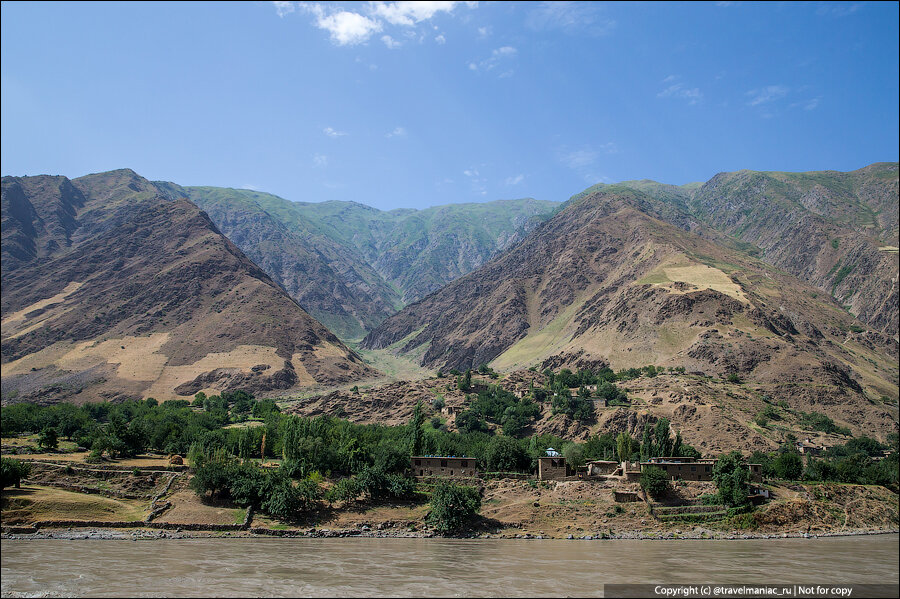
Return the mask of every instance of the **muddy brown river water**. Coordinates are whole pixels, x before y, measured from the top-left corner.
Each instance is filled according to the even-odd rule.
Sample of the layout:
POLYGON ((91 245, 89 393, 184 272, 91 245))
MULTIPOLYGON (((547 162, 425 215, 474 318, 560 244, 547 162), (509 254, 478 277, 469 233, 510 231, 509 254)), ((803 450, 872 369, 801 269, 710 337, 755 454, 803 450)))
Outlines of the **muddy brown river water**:
POLYGON ((195 539, 138 541, 100 540, 2 540, 2 594, 6 596, 175 596, 192 597, 223 596, 603 596, 603 584, 623 583, 740 584, 825 584, 898 583, 898 534, 853 537, 715 541, 541 540, 357 539, 195 539))

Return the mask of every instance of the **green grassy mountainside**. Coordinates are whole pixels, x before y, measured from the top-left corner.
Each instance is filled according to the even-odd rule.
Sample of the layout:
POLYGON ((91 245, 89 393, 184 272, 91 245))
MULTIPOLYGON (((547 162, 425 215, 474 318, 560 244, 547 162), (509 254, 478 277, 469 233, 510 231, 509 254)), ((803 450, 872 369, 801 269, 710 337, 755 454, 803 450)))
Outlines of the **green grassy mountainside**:
POLYGON ((417 300, 483 264, 493 255, 515 243, 557 208, 559 203, 527 199, 441 206, 420 210, 381 211, 355 202, 331 202, 314 203, 292 202, 273 195, 248 190, 172 186, 208 213, 219 228, 312 314, 345 339, 359 338, 405 304, 417 300))
POLYGON ((358 339, 402 306, 399 295, 355 250, 322 233, 308 218, 288 211, 280 213, 272 208, 285 200, 260 192, 209 187, 181 188, 170 184, 170 188, 184 197, 188 197, 209 215, 221 231, 276 281, 315 318, 344 339, 358 339))

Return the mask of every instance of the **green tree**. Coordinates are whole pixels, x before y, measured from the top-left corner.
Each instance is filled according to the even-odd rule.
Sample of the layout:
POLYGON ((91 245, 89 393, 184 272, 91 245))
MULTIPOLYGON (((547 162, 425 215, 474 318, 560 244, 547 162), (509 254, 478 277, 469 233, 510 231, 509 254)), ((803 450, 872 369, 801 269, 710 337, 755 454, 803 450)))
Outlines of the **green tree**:
POLYGON ((616 439, 616 445, 618 458, 620 462, 623 462, 630 459, 634 449, 634 439, 625 431, 619 433, 616 439))
POLYGON ((799 480, 803 471, 803 465, 801 456, 797 453, 793 451, 789 451, 783 453, 776 458, 772 464, 772 468, 776 477, 787 480, 799 480))
POLYGON ((504 435, 505 436, 495 436, 489 442, 486 450, 485 459, 489 471, 498 472, 509 472, 518 471, 527 468, 529 460, 526 452, 522 444, 515 439, 504 435))
POLYGON ((574 469, 584 465, 585 461, 584 456, 583 446, 577 443, 569 443, 563 447, 562 452, 566 460, 568 466, 574 469))
POLYGON ((653 438, 654 444, 654 448, 651 457, 671 456, 674 448, 673 447, 674 444, 671 435, 670 423, 668 418, 663 417, 658 420, 654 428, 654 434, 653 438))
POLYGON ((38 446, 45 449, 56 450, 58 447, 58 434, 55 428, 47 427, 40 432, 38 439, 38 446))
POLYGON ((21 479, 27 477, 31 471, 31 464, 22 461, 3 457, 0 461, 0 479, 0 483, 4 489, 11 486, 16 488, 20 488, 21 479))
POLYGON ((481 506, 481 497, 477 488, 466 486, 461 486, 448 482, 441 482, 436 485, 431 498, 431 509, 425 520, 441 534, 448 534, 460 531, 474 520, 481 506))
POLYGON ((734 507, 742 506, 748 504, 749 482, 749 472, 740 452, 735 451, 719 457, 713 470, 713 478, 718 490, 719 497, 723 504, 734 507))
POLYGON ((643 470, 641 474, 640 483, 641 487, 654 499, 658 499, 664 496, 670 487, 669 477, 665 471, 659 468, 651 466, 643 470))
POLYGON ((421 455, 423 442, 423 429, 424 417, 421 400, 415 406, 412 418, 409 424, 411 441, 410 444, 412 455, 421 455))

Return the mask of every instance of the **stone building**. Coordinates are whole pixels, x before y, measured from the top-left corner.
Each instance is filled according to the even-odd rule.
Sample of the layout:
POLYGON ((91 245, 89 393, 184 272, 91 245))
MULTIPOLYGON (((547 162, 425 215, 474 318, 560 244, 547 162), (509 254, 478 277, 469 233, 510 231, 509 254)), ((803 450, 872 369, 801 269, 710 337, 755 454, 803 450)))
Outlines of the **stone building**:
POLYGON ((413 456, 411 459, 411 467, 414 476, 471 477, 476 476, 476 459, 469 457, 445 456, 413 456))

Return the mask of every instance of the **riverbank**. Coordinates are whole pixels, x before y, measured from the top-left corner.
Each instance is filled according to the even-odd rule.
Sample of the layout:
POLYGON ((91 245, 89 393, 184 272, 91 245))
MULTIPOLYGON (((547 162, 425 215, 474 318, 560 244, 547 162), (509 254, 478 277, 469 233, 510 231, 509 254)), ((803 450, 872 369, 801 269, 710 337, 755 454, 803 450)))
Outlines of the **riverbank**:
MULTIPOLYGON (((142 529, 39 529, 32 533, 1 532, 0 538, 7 540, 104 540, 131 541, 194 539, 301 538, 329 539, 348 538, 412 539, 437 538, 435 534, 428 531, 410 532, 377 531, 353 529, 318 529, 300 530, 252 529, 244 531, 202 531, 142 529)), ((730 534, 708 529, 697 528, 692 530, 660 533, 637 531, 606 535, 602 534, 566 537, 562 539, 542 535, 522 534, 461 534, 450 538, 505 540, 570 540, 574 541, 621 540, 669 541, 686 540, 747 540, 804 538, 808 539, 899 534, 899 528, 837 531, 818 534, 800 533, 783 533, 779 534, 753 533, 730 534)))
MULTIPOLYGON (((900 528, 900 505, 897 494, 882 486, 831 483, 770 482, 763 486, 770 499, 747 513, 734 514, 721 506, 704 505, 702 499, 716 493, 711 482, 678 482, 663 502, 647 502, 636 483, 598 480, 543 481, 504 478, 470 481, 481 489, 480 516, 458 536, 481 539, 761 539, 897 533, 900 528)), ((314 502, 298 522, 283 522, 230 503, 206 501, 189 488, 190 472, 150 471, 35 463, 32 473, 21 489, 5 489, 2 501, 2 537, 10 539, 152 539, 236 537, 344 538, 349 537, 396 538, 429 538, 437 535, 426 523, 429 508, 426 481, 411 499, 387 501, 359 499, 329 503, 323 500, 314 502)))

